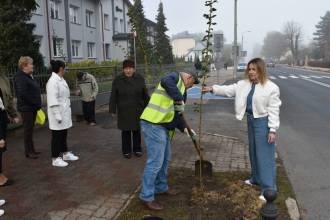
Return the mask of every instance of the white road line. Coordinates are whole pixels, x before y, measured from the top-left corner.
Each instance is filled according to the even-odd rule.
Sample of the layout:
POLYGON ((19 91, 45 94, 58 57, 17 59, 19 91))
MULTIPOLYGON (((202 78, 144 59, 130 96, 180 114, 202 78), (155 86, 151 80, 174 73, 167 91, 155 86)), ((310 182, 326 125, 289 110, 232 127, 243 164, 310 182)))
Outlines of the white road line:
POLYGON ((325 78, 330 78, 329 76, 322 76, 325 78))
POLYGON ((317 78, 322 78, 322 77, 311 75, 310 76, 310 77, 317 78))
POLYGON ((328 84, 323 83, 319 82, 309 79, 303 78, 303 79, 317 84, 330 88, 330 85, 328 84))
POLYGON ((308 79, 312 77, 310 77, 302 75, 300 77, 308 79))
POLYGON ((277 79, 275 77, 271 76, 267 77, 271 79, 277 79))
POLYGON ((283 79, 287 79, 287 77, 283 76, 278 76, 283 79))
POLYGON ((288 77, 295 78, 299 78, 299 77, 292 75, 288 77))

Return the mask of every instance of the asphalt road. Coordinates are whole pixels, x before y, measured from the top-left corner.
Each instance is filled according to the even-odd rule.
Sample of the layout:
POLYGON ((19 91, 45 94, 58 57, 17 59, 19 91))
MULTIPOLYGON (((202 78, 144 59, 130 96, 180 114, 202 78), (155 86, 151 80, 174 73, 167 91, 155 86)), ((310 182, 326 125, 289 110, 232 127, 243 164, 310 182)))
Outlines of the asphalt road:
POLYGON ((330 171, 329 167, 330 153, 330 110, 330 75, 322 73, 303 70, 276 67, 268 69, 269 78, 279 86, 281 94, 282 105, 280 115, 281 124, 276 136, 277 142, 277 149, 283 161, 285 168, 294 190, 300 211, 301 217, 306 220, 322 219, 330 219, 330 171))

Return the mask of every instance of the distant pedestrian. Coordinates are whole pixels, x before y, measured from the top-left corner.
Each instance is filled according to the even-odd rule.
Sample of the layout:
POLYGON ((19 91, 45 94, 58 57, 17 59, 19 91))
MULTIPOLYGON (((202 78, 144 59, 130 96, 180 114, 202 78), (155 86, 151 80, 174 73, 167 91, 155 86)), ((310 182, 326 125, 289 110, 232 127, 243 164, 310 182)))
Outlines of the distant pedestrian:
MULTIPOLYGON (((2 67, 0 63, 0 107, 1 105, 0 112, 0 141, 5 143, 6 137, 8 121, 8 115, 15 123, 19 123, 18 113, 14 105, 14 100, 11 94, 11 90, 9 80, 3 73, 2 75, 2 67)), ((3 145, 5 146, 0 146, 0 186, 12 185, 13 181, 14 180, 9 179, 3 174, 2 165, 2 155, 6 150, 7 149, 6 144, 3 145)))
POLYGON ((51 146, 52 164, 53 166, 64 167, 68 165, 68 163, 62 160, 68 160, 74 161, 80 159, 71 152, 68 152, 67 139, 67 129, 72 126, 71 110, 70 97, 70 91, 69 87, 67 83, 63 77, 65 73, 65 62, 58 60, 51 60, 50 64, 52 68, 52 75, 48 81, 46 86, 47 96, 47 108, 49 124, 49 127, 52 133, 51 146), (60 156, 61 151, 63 154, 63 159, 60 156))
POLYGON ((41 152, 36 151, 34 144, 33 137, 33 133, 37 112, 37 111, 41 109, 41 94, 39 85, 34 79, 32 75, 34 68, 33 59, 27 56, 19 58, 18 65, 19 69, 16 73, 14 77, 14 81, 15 93, 17 97, 17 109, 20 113, 21 117, 23 121, 24 139, 25 154, 27 158, 34 159, 38 159, 37 155, 41 153, 41 152))
POLYGON ((200 58, 197 58, 195 63, 195 67, 197 74, 197 76, 200 75, 200 74, 202 70, 202 64, 199 59, 200 58))
POLYGON ((84 72, 81 72, 77 73, 77 87, 76 94, 77 96, 82 95, 82 106, 85 123, 89 125, 94 126, 96 125, 95 114, 95 103, 96 97, 98 93, 98 85, 96 81, 94 76, 88 73, 84 72))
POLYGON ((228 64, 226 61, 224 64, 224 69, 227 70, 228 64))
POLYGON ((261 200, 265 200, 264 196, 264 192, 268 187, 276 191, 276 173, 275 150, 275 134, 280 124, 279 115, 281 103, 280 96, 280 92, 278 86, 269 80, 267 74, 266 66, 263 60, 259 58, 256 58, 249 61, 243 79, 234 84, 226 86, 213 85, 212 87, 204 87, 202 92, 210 92, 216 95, 232 97, 235 97, 235 102, 236 118, 241 120, 247 111, 247 119, 249 146, 249 153, 252 172, 252 177, 244 182, 250 185, 258 184, 260 185, 261 193, 259 197, 261 200))
POLYGON ((131 60, 123 60, 123 67, 124 73, 116 77, 113 82, 111 94, 109 104, 109 112, 112 117, 118 116, 117 119, 117 123, 118 129, 122 130, 121 136, 122 144, 122 151, 125 158, 131 158, 132 143, 131 142, 133 137, 133 151, 136 157, 142 157, 141 138, 140 116, 147 105, 149 101, 150 97, 146 88, 145 79, 139 74, 135 73, 135 63, 131 60))

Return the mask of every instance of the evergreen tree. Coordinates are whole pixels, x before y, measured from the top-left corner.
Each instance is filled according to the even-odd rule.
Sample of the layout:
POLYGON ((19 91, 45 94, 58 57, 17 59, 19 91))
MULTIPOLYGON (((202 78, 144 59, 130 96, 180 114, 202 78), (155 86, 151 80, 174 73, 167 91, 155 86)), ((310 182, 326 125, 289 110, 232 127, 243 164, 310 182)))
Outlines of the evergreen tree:
POLYGON ((316 25, 317 30, 316 31, 313 35, 318 36, 313 39, 317 41, 317 45, 319 49, 320 51, 321 49, 323 56, 324 54, 324 58, 329 58, 330 56, 330 11, 327 11, 324 17, 321 17, 321 21, 316 25))
POLYGON ((36 10, 37 6, 36 2, 31 0, 0 0, 0 5, 0 61, 2 65, 11 68, 18 68, 18 61, 21 56, 29 56, 33 59, 35 67, 40 67, 44 66, 43 57, 39 51, 40 43, 33 34, 36 24, 32 23, 27 23, 32 16, 32 11, 36 10))
MULTIPOLYGON (((139 64, 145 63, 145 56, 147 56, 147 62, 150 63, 152 47, 150 41, 149 43, 148 38, 152 35, 148 32, 143 7, 141 0, 135 0, 134 4, 129 10, 130 23, 132 24, 133 28, 132 32, 136 31, 137 35, 135 38, 136 54, 136 62, 139 64)), ((133 37, 131 37, 129 41, 130 45, 129 50, 129 55, 130 59, 134 60, 134 44, 133 37)))
POLYGON ((158 64, 172 64, 174 63, 174 59, 172 47, 170 44, 170 38, 165 34, 168 29, 166 26, 165 20, 166 20, 165 16, 163 12, 163 6, 162 2, 160 2, 158 10, 158 14, 156 18, 157 23, 155 29, 155 34, 154 39, 155 47, 153 56, 156 58, 158 64))

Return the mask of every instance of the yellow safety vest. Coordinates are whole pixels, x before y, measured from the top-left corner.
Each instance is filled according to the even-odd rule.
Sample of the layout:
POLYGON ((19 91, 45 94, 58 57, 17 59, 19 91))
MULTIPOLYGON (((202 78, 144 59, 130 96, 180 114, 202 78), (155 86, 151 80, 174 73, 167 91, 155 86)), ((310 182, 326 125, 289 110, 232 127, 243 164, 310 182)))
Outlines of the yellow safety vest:
MULTIPOLYGON (((157 87, 153 93, 147 106, 144 110, 140 118, 141 119, 157 124, 162 123, 167 123, 172 121, 174 117, 175 113, 174 108, 174 102, 173 97, 172 99, 161 85, 161 83, 159 83, 157 87)), ((182 95, 183 95, 185 91, 185 87, 182 79, 179 75, 179 79, 177 84, 176 85, 177 87, 180 91, 182 95)), ((171 140, 174 134, 174 131, 170 131, 170 138, 171 140)))

